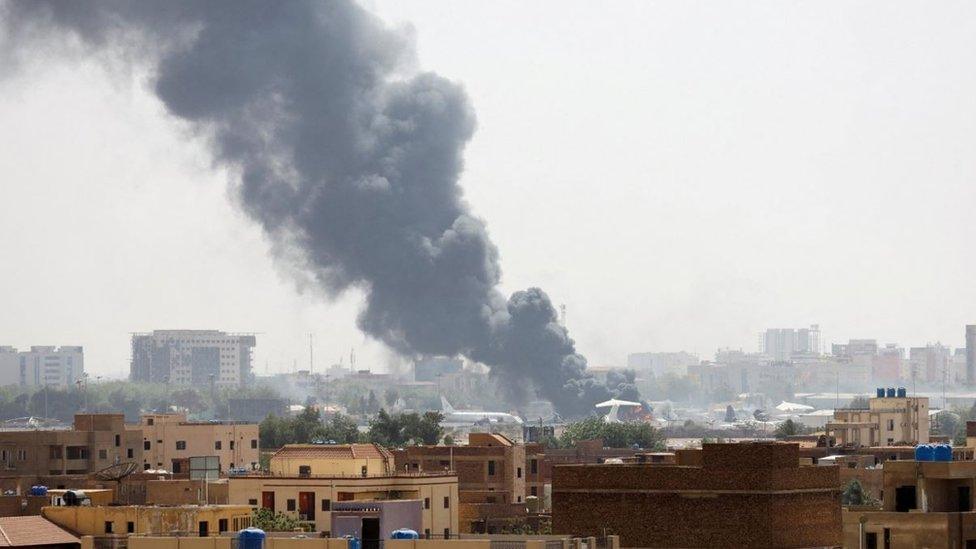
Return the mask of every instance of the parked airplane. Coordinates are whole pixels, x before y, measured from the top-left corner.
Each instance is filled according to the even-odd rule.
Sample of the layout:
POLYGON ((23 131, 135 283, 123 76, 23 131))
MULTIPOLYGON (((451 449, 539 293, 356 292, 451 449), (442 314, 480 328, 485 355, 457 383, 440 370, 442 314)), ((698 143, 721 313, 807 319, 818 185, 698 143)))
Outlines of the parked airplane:
POLYGON ((445 423, 464 424, 473 424, 486 421, 493 423, 506 424, 522 424, 524 420, 509 413, 497 412, 469 411, 461 411, 455 410, 445 397, 441 396, 442 411, 445 423))

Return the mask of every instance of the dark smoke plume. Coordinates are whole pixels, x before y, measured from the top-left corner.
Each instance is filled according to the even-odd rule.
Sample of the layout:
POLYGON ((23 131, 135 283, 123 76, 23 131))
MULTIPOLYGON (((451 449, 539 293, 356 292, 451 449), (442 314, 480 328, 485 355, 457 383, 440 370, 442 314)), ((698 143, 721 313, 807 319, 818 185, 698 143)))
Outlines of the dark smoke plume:
POLYGON ((362 330, 406 356, 463 354, 486 365, 519 400, 528 396, 528 386, 552 402, 563 415, 581 415, 612 393, 585 373, 585 365, 546 294, 535 288, 515 293, 507 301, 497 289, 500 278, 498 254, 481 220, 472 216, 457 182, 463 167, 462 153, 475 128, 475 118, 462 87, 431 72, 408 74, 414 50, 407 33, 390 31, 379 20, 349 0, 313 1, 42 1, 23 0, 0 5, 10 43, 23 45, 56 36, 75 36, 86 50, 142 63, 152 68, 154 91, 170 113, 187 122, 209 142, 215 161, 235 173, 235 190, 245 211, 264 228, 281 256, 300 263, 319 286, 333 293, 352 287, 362 288, 368 297, 357 322, 362 330))

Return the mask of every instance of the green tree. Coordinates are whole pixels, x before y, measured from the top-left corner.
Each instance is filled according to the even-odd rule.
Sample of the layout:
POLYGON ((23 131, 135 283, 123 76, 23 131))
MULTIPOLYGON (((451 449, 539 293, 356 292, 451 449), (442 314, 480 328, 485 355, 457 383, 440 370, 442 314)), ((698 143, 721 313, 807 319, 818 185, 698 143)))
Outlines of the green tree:
POLYGON ((389 387, 391 388, 387 388, 384 394, 384 399, 387 406, 392 407, 396 404, 396 402, 399 398, 399 393, 395 388, 389 387))
POLYGON ((443 444, 446 446, 453 446, 455 445, 455 441, 453 436, 449 434, 448 434, 444 436, 443 440, 443 444))
POLYGON ((641 448, 652 448, 659 442, 663 442, 663 437, 660 432, 649 424, 641 422, 606 423, 603 418, 598 416, 591 416, 580 421, 568 424, 565 428, 560 442, 563 447, 570 447, 583 440, 602 439, 607 447, 626 448, 636 445, 641 448))
POLYGON ((276 512, 266 508, 261 508, 254 511, 252 515, 252 526, 259 528, 267 532, 290 532, 303 529, 305 525, 302 524, 297 518, 286 515, 281 512, 276 512))
POLYGON ((341 414, 335 414, 326 425, 323 432, 323 437, 327 440, 334 441, 339 444, 347 444, 359 442, 360 435, 357 423, 350 418, 341 414))
POLYGON ((387 413, 385 409, 381 409, 375 418, 370 420, 369 425, 368 437, 370 441, 384 446, 391 447, 402 446, 405 441, 402 433, 403 427, 399 417, 392 416, 387 413))
POLYGON ((842 505, 879 505, 879 501, 873 497, 866 491, 857 479, 852 479, 844 489, 842 493, 842 505))
POLYGON ((781 439, 798 435, 806 434, 808 430, 805 426, 799 423, 795 422, 791 419, 787 419, 778 425, 774 433, 774 436, 781 439))

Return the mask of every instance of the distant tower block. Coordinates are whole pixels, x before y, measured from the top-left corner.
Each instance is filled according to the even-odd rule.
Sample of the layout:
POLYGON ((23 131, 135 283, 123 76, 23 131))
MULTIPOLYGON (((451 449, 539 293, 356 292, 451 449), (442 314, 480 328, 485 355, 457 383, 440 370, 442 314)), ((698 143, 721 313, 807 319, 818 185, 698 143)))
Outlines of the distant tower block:
POLYGON ((972 386, 976 385, 976 325, 967 325, 965 333, 966 347, 966 381, 967 385, 972 386))

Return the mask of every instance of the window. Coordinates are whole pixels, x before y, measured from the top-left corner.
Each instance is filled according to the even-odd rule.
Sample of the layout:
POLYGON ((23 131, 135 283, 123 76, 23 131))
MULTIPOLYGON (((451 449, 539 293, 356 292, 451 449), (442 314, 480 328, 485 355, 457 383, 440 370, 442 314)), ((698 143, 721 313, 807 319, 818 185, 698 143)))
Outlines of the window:
POLYGON ((538 491, 536 486, 532 486, 531 488, 530 486, 530 495, 533 496, 538 496, 538 491))
POLYGON ((215 442, 215 450, 221 450, 222 448, 222 441, 218 441, 220 440, 216 441, 215 442))
POLYGON ((132 459, 134 456, 134 451, 132 448, 128 448, 127 451, 127 457, 128 459, 132 459))
POLYGON ((113 533, 113 522, 109 521, 105 521, 104 526, 104 533, 109 534, 113 533))
POLYGON ((186 450, 186 441, 176 441, 176 450, 186 450))
POLYGON ((147 425, 149 426, 153 426, 154 424, 154 419, 152 418, 148 418, 147 421, 147 425))
POLYGON ((224 532, 228 531, 228 519, 219 519, 218 522, 218 532, 224 532))
POLYGON ((533 474, 537 474, 538 472, 538 461, 537 459, 534 459, 530 460, 530 473, 533 474))
POLYGON ((444 539, 449 539, 451 535, 450 530, 449 528, 445 528, 443 532, 444 532, 444 539))
POLYGON ((199 537, 207 537, 209 534, 209 526, 208 521, 199 521, 199 537))
POLYGON ((517 478, 522 478, 522 469, 523 468, 519 467, 517 469, 517 478))
POLYGON ((22 461, 26 461, 27 459, 27 450, 18 450, 18 460, 22 461))
POLYGON ((144 443, 144 450, 147 451, 151 449, 151 441, 147 440, 145 440, 144 443))
POLYGON ((361 476, 366 477, 368 472, 368 468, 365 465, 361 467, 361 476))
POLYGON ((522 496, 517 496, 517 503, 521 503, 522 501, 522 496))
POLYGON ((491 460, 489 461, 488 462, 488 475, 490 476, 494 476, 495 474, 495 461, 491 460))
POLYGON ((148 471, 150 468, 150 464, 148 463, 144 463, 144 470, 148 471))
POLYGON ((894 429, 894 421, 893 419, 889 419, 888 421, 887 419, 887 430, 889 431, 893 431, 894 429))
POLYGON ((445 496, 443 499, 443 507, 445 508, 449 508, 450 506, 450 498, 449 496, 445 496))
POLYGON ((128 521, 127 524, 127 533, 134 533, 135 531, 135 526, 133 521, 128 521))
POLYGON ((120 434, 116 434, 115 437, 115 445, 116 447, 120 447, 121 445, 121 436, 120 434))
POLYGON ((296 500, 294 499, 287 499, 286 505, 286 509, 289 511, 295 511, 296 505, 296 500))
POLYGON ((99 452, 99 459, 103 460, 107 459, 107 450, 104 449, 100 449, 99 452))
POLYGON ((252 449, 257 449, 258 447, 258 440, 256 439, 252 439, 250 444, 252 449))
POLYGON ((430 507, 430 498, 424 498, 424 509, 429 509, 430 507))
POLYGON ((229 446, 230 450, 234 450, 235 448, 235 441, 231 440, 229 443, 229 446))
POLYGON ((248 500, 248 505, 253 506, 257 506, 257 500, 256 498, 252 498, 248 500))
POLYGON ((431 533, 430 529, 425 529, 424 532, 424 536, 426 539, 430 539, 431 537, 431 533))
POLYGON ((331 509, 331 500, 329 499, 322 499, 321 502, 321 510, 324 511, 330 511, 331 509))
POLYGON ((299 468, 299 476, 302 477, 309 477, 311 473, 311 467, 308 465, 300 465, 299 468))

